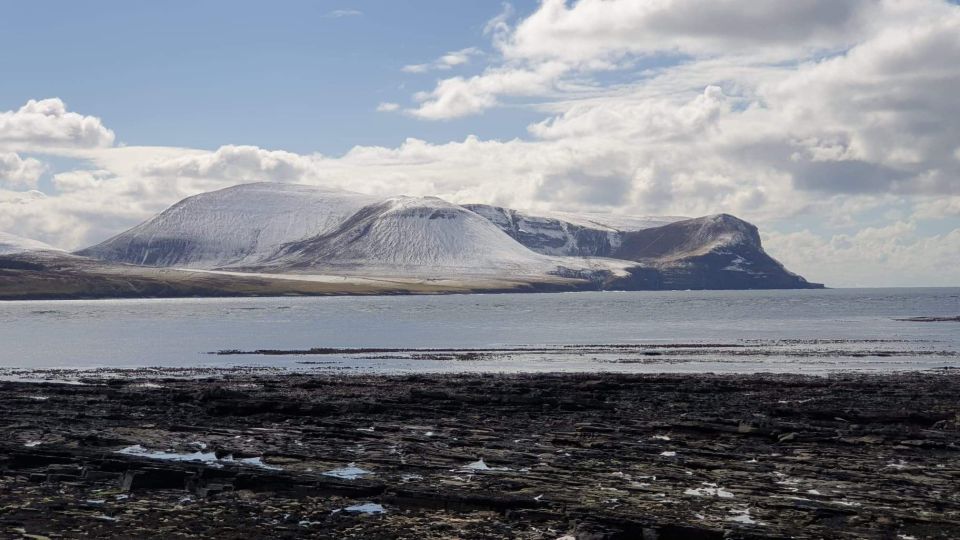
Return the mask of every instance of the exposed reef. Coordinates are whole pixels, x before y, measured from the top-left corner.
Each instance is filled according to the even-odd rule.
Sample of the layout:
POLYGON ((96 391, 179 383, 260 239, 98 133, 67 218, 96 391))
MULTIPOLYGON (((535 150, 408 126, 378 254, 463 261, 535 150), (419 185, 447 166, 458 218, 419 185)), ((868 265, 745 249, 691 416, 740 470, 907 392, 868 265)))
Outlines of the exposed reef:
POLYGON ((960 534, 960 408, 957 373, 814 377, 794 376, 567 375, 343 376, 219 370, 173 378, 161 370, 143 369, 109 380, 93 374, 73 385, 0 381, 0 536, 5 538, 78 537, 121 538, 461 538, 576 539, 867 538, 957 538, 960 534))

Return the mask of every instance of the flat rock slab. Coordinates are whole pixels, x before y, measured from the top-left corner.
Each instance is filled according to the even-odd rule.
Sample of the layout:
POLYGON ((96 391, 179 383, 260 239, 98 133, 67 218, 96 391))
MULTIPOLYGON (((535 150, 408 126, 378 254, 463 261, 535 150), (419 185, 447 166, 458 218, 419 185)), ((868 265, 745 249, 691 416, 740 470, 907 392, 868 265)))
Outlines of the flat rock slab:
POLYGON ((84 378, 84 386, 0 381, 0 538, 37 538, 487 538, 554 539, 819 538, 960 538, 960 374, 835 375, 829 377, 599 374, 374 376, 249 373, 205 370, 188 379, 136 372, 123 379, 84 378))

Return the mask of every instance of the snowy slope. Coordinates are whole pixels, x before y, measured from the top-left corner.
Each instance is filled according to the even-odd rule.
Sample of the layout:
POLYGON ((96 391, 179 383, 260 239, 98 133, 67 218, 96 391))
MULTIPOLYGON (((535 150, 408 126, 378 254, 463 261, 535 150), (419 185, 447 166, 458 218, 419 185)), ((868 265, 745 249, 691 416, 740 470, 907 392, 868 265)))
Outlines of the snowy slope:
POLYGON ((599 288, 654 289, 723 288, 805 288, 812 285, 794 275, 764 252, 755 226, 727 214, 691 219, 672 217, 620 217, 550 213, 533 214, 487 205, 455 205, 434 197, 396 197, 387 199, 302 185, 261 183, 242 185, 185 199, 156 217, 124 233, 78 253, 104 261, 150 266, 256 273, 435 278, 509 278, 580 277, 599 288))
POLYGON ((62 251, 42 242, 28 239, 6 233, 0 232, 0 255, 9 255, 27 253, 40 251, 53 252, 60 252, 62 251))
POLYGON ((465 207, 499 224, 506 221, 518 223, 530 223, 532 228, 542 224, 560 222, 577 227, 606 231, 622 232, 646 229, 660 226, 691 218, 678 216, 629 216, 595 213, 581 213, 546 211, 522 211, 496 206, 481 204, 466 204, 465 207))
POLYGON ((523 212, 507 208, 478 204, 464 206, 489 220, 502 230, 525 246, 540 253, 561 256, 610 256, 619 246, 623 233, 658 227, 686 219, 679 217, 636 217, 593 214, 575 214, 559 212, 523 212))
POLYGON ((541 218, 558 220, 578 226, 586 228, 604 229, 623 232, 647 229, 661 226, 671 223, 688 219, 688 217, 676 216, 629 216, 595 213, 547 212, 539 211, 537 212, 522 212, 521 214, 529 219, 541 218))
POLYGON ((377 199, 350 192, 299 185, 272 183, 256 183, 236 186, 187 198, 149 221, 93 247, 82 250, 78 254, 109 261, 152 266, 177 266, 195 268, 212 268, 232 265, 253 264, 274 253, 281 245, 328 232, 366 205, 377 199))
POLYGON ((395 197, 366 207, 330 233, 285 246, 268 264, 287 269, 325 268, 390 270, 407 274, 428 272, 440 275, 467 274, 517 274, 532 275, 556 272, 559 267, 580 271, 601 268, 620 273, 625 264, 615 261, 589 261, 544 256, 524 247, 488 220, 464 208, 433 197, 395 197))

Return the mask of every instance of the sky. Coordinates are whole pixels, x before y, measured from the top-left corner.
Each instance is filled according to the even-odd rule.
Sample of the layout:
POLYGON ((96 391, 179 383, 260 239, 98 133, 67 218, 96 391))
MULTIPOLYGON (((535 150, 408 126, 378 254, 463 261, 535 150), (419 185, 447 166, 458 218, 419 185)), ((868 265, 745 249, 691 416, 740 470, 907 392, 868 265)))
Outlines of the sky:
POLYGON ((519 2, 379 1, 173 1, 163 2, 6 1, 0 24, 0 230, 73 250, 97 243, 146 219, 186 196, 253 180, 304 183, 385 195, 436 195, 456 203, 483 202, 530 210, 590 211, 624 215, 704 215, 727 212, 759 225, 766 250, 796 272, 831 286, 960 286, 960 5, 942 0, 557 0, 519 2))

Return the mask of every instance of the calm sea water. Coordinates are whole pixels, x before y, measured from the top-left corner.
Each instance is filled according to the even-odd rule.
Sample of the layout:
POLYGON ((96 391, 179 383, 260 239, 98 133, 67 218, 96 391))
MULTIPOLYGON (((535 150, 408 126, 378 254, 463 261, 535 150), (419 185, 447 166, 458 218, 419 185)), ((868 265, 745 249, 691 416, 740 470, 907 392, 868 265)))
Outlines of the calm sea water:
POLYGON ((960 323, 919 323, 894 320, 914 316, 955 316, 960 314, 960 288, 931 289, 846 289, 811 291, 703 291, 369 297, 0 302, 0 368, 175 367, 264 365, 313 370, 357 370, 366 372, 455 371, 548 371, 737 372, 782 371, 822 373, 837 370, 910 370, 960 366, 960 323), (315 347, 476 348, 581 345, 656 345, 645 353, 642 346, 629 353, 600 347, 583 353, 563 350, 488 355, 472 361, 425 359, 405 353, 392 355, 274 356, 215 356, 206 353, 224 349, 299 349, 315 347), (692 348, 691 344, 733 344, 740 348, 706 347, 692 348))

